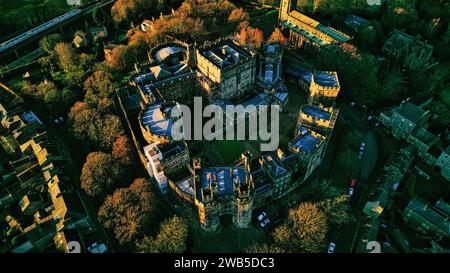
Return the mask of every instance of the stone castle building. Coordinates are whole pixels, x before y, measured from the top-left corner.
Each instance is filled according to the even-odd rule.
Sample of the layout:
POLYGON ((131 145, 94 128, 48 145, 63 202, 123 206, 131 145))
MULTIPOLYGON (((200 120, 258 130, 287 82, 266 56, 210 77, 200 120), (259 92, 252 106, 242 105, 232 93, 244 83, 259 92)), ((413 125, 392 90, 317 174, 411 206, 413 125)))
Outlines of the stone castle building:
POLYGON ((229 39, 225 39, 207 43, 196 49, 196 66, 200 75, 209 80, 202 81, 202 86, 209 95, 216 98, 225 99, 238 99, 243 96, 245 92, 252 91, 255 83, 256 65, 256 53, 247 48, 241 46, 229 39))
POLYGON ((261 53, 259 57, 259 61, 257 67, 257 83, 267 92, 277 91, 281 87, 283 82, 282 69, 282 57, 284 49, 282 45, 276 44, 270 44, 265 46, 261 53))
MULTIPOLYGON (((247 227, 251 222, 253 210, 263 205, 268 201, 281 197, 295 188, 308 177, 321 162, 337 113, 334 103, 340 88, 336 73, 332 72, 310 73, 308 87, 311 92, 308 105, 302 109, 301 124, 290 149, 286 151, 279 150, 264 153, 258 158, 254 158, 246 151, 235 164, 227 166, 213 166, 201 163, 199 158, 191 161, 186 143, 174 140, 172 129, 179 116, 173 115, 172 110, 180 103, 189 104, 195 96, 201 95, 222 108, 234 101, 239 101, 244 107, 248 105, 260 106, 275 103, 283 107, 288 102, 288 94, 283 83, 281 58, 283 51, 282 45, 266 45, 258 58, 253 51, 241 46, 231 39, 221 39, 201 46, 170 42, 156 46, 149 54, 149 63, 135 66, 137 72, 131 79, 131 84, 137 87, 141 103, 138 121, 144 140, 149 144, 143 146, 143 162, 148 172, 163 194, 171 200, 179 200, 194 207, 197 211, 201 227, 206 231, 215 231, 220 227, 221 217, 230 214, 235 227, 247 227), (255 90, 263 91, 258 94, 255 90)), ((244 113, 234 120, 240 123, 252 113, 244 113)))
POLYGON ((331 27, 326 26, 315 20, 296 10, 297 6, 297 0, 281 0, 280 4, 279 21, 281 27, 289 32, 289 43, 293 46, 316 52, 318 49, 327 47, 331 45, 344 43, 350 41, 352 38, 348 35, 331 27))
POLYGON ((169 190, 168 183, 168 179, 173 175, 178 173, 184 169, 186 165, 190 164, 190 160, 188 148, 185 142, 172 142, 164 145, 160 145, 156 143, 153 143, 143 148, 146 159, 147 166, 146 167, 149 173, 156 181, 162 193, 167 194, 169 190))
POLYGON ((306 71, 300 75, 301 86, 308 91, 308 104, 302 107, 298 114, 297 129, 295 137, 289 144, 289 149, 298 155, 302 167, 306 169, 305 180, 321 163, 338 116, 339 110, 335 107, 335 103, 340 90, 339 80, 336 72, 319 72, 306 71))
POLYGON ((220 216, 227 214, 231 214, 234 225, 238 227, 247 227, 251 222, 251 217, 253 206, 254 188, 248 160, 248 154, 243 154, 240 163, 235 166, 213 167, 202 167, 199 159, 194 159, 193 162, 194 175, 195 179, 194 183, 195 205, 198 210, 199 219, 203 229, 207 231, 213 231, 217 230, 220 224, 220 216))

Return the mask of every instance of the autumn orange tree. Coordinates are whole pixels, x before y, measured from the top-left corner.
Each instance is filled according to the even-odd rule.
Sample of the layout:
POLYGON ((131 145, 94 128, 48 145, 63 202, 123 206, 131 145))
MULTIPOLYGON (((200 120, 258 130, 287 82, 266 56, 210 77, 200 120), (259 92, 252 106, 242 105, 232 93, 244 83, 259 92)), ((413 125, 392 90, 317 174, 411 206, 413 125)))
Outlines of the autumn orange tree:
POLYGON ((264 36, 263 32, 259 29, 257 28, 253 28, 249 26, 245 27, 247 28, 241 28, 240 32, 239 33, 239 41, 241 45, 248 46, 251 48, 260 48, 264 40, 264 36))
POLYGON ((142 178, 138 178, 127 188, 120 188, 114 191, 114 193, 106 198, 98 213, 99 221, 103 224, 105 228, 112 230, 116 238, 121 245, 130 245, 150 232, 155 225, 161 219, 158 213, 160 206, 157 197, 150 189, 150 182, 146 179, 142 178))
POLYGON ((243 8, 236 8, 238 9, 233 9, 228 18, 228 21, 233 22, 239 21, 237 22, 244 21, 249 21, 250 19, 250 18, 247 12, 245 12, 243 8))
POLYGON ((118 162, 126 166, 127 165, 131 165, 134 159, 134 152, 133 147, 130 142, 128 138, 124 135, 122 135, 117 138, 113 144, 112 151, 112 157, 118 162))
POLYGON ((123 71, 132 68, 133 64, 142 60, 145 56, 145 49, 137 45, 120 45, 112 50, 110 57, 107 61, 107 64, 112 68, 119 71, 123 71))
POLYGON ((128 21, 132 21, 133 19, 137 19, 138 15, 144 10, 148 9, 153 6, 155 1, 143 0, 117 0, 113 5, 111 9, 111 13, 113 20, 117 22, 128 21))
POLYGON ((96 198, 101 198, 105 196, 114 189, 122 174, 121 171, 121 166, 115 161, 111 155, 106 153, 100 152, 93 152, 89 153, 83 166, 81 175, 80 180, 81 184, 81 188, 91 197, 96 198))
POLYGON ((275 29, 271 34, 271 35, 267 41, 269 43, 277 43, 285 45, 287 44, 287 39, 279 28, 275 28, 275 29))

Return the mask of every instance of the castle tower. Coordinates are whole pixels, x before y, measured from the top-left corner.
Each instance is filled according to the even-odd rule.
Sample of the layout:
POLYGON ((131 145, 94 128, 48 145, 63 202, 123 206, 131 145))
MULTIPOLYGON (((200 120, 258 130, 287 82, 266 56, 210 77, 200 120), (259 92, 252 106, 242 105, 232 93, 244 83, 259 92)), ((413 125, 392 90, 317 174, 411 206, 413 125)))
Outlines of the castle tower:
MULTIPOLYGON (((202 188, 197 191, 195 188, 195 195, 199 194, 202 196, 196 196, 195 200, 203 200, 200 202, 196 202, 200 222, 202 229, 209 232, 216 231, 220 225, 219 213, 216 205, 214 193, 215 189, 217 186, 217 182, 212 179, 208 182, 210 182, 209 187, 204 189, 202 188)), ((193 165, 195 181, 194 185, 201 185, 200 177, 201 169, 201 162, 199 158, 195 158, 193 161, 193 165)))
POLYGON ((309 95, 308 100, 308 105, 319 105, 321 104, 325 106, 334 106, 338 95, 340 91, 340 86, 338 76, 336 72, 333 71, 319 72, 314 73, 311 77, 311 82, 309 95))
POLYGON ((251 220, 253 204, 253 188, 252 190, 253 185, 250 177, 246 177, 246 180, 244 184, 236 181, 235 184, 236 209, 236 211, 233 215, 232 221, 236 226, 240 228, 247 227, 251 224, 251 220))
POLYGON ((244 161, 245 167, 249 173, 246 177, 245 183, 243 183, 237 179, 234 180, 234 189, 236 201, 236 211, 233 215, 232 221, 237 227, 241 228, 248 227, 251 223, 251 219, 253 207, 253 196, 254 186, 252 178, 250 172, 250 167, 248 161, 250 155, 249 153, 245 153, 241 156, 244 161))

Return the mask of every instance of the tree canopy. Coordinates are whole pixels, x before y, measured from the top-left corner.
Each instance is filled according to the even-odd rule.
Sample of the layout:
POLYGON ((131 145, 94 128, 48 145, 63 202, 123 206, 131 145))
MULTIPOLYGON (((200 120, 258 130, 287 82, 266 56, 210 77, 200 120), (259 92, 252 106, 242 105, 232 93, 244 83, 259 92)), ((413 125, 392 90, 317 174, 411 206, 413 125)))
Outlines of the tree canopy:
POLYGON ((288 218, 288 222, 276 228, 273 234, 275 243, 284 249, 288 251, 320 252, 325 248, 326 242, 326 236, 328 229, 326 217, 324 213, 313 203, 306 202, 299 205, 299 206, 290 210, 288 218))
POLYGON ((81 175, 80 179, 81 183, 81 187, 89 196, 97 198, 98 197, 103 197, 114 189, 116 185, 122 174, 121 171, 121 166, 115 161, 111 155, 106 153, 100 152, 93 152, 89 153, 83 166, 81 175))
POLYGON ((106 113, 107 114, 101 113, 97 108, 92 108, 85 102, 77 102, 72 107, 68 116, 72 126, 72 131, 75 138, 82 141, 87 141, 92 145, 103 149, 110 150, 115 140, 120 136, 124 134, 124 131, 119 118, 115 115, 106 113))
POLYGON ((91 105, 97 105, 101 99, 106 98, 111 98, 115 92, 115 87, 113 82, 113 78, 112 74, 104 70, 99 70, 95 72, 85 80, 84 85, 85 97, 85 101, 91 105))
POLYGON ((159 230, 157 237, 153 238, 146 236, 138 242, 137 246, 139 251, 147 253, 181 253, 186 251, 186 242, 188 235, 189 230, 187 222, 182 218, 178 216, 173 216, 162 223, 159 230))
POLYGON ((54 49, 55 53, 58 57, 60 66, 64 71, 65 72, 72 72, 76 70, 78 66, 79 59, 75 52, 69 43, 60 42, 56 44, 54 49))
POLYGON ((150 189, 150 182, 146 179, 142 178, 138 178, 127 188, 120 188, 115 190, 113 194, 108 196, 99 210, 98 214, 100 222, 107 228, 113 231, 118 242, 122 245, 128 245, 133 243, 140 238, 149 233, 152 228, 160 219, 158 212, 159 205, 157 197, 150 189))

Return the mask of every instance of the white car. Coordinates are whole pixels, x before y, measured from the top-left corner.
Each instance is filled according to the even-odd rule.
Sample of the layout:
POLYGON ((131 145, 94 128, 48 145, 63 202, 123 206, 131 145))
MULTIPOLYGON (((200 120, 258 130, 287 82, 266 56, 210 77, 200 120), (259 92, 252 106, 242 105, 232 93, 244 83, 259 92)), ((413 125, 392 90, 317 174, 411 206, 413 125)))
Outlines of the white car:
POLYGON ((265 217, 267 216, 266 212, 262 212, 257 218, 258 221, 262 221, 264 218, 265 217))
POLYGON ((349 188, 348 196, 349 194, 350 198, 353 194, 354 192, 354 189, 353 188, 349 188))
POLYGON ((369 121, 373 119, 373 116, 371 115, 369 115, 367 119, 369 121))
POLYGON ((265 218, 260 224, 260 226, 264 228, 270 221, 269 218, 265 218))
POLYGON ((364 153, 363 151, 360 151, 357 158, 359 159, 357 160, 362 160, 364 153))
POLYGON ((354 107, 356 103, 355 102, 351 102, 350 105, 352 107, 354 107))
POLYGON ((365 145, 364 141, 363 143, 361 143, 359 148, 360 148, 361 151, 364 151, 366 143, 365 145))
POLYGON ((330 242, 330 243, 327 250, 328 253, 334 253, 336 246, 336 244, 332 242, 330 242))

